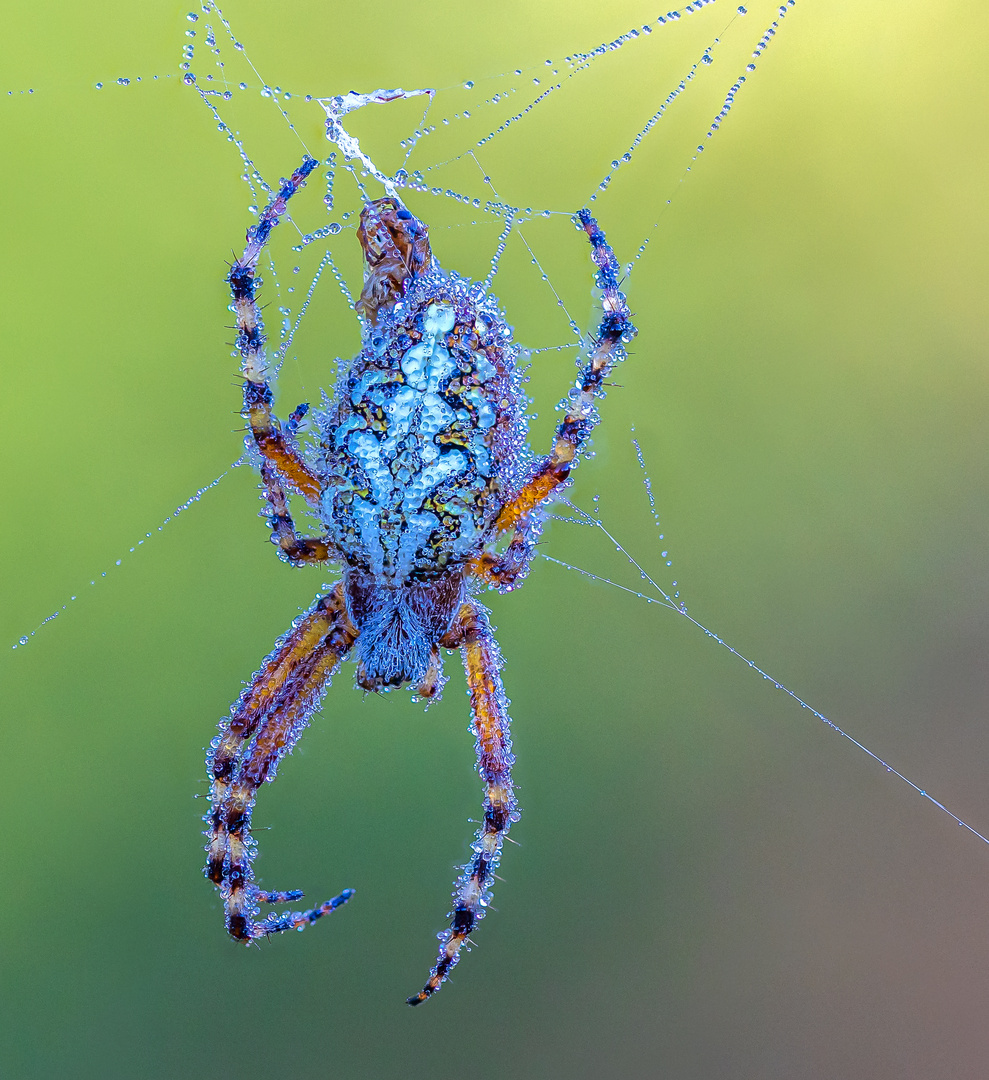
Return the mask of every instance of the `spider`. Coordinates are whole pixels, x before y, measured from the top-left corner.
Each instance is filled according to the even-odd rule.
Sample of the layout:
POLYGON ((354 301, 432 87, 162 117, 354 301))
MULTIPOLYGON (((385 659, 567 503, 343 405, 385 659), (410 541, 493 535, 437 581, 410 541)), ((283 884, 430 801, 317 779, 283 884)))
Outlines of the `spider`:
POLYGON ((251 817, 258 789, 296 743, 345 656, 356 657, 356 685, 376 693, 407 685, 428 704, 443 686, 441 649, 460 649, 466 672, 479 773, 484 785, 483 818, 455 887, 451 920, 426 984, 408 1003, 416 1006, 440 989, 488 905, 504 839, 519 813, 512 786, 509 717, 500 675, 502 663, 486 610, 474 596, 484 586, 509 592, 525 578, 541 525, 540 507, 564 485, 595 424, 603 380, 636 332, 617 277, 618 261, 586 208, 574 218, 589 238, 604 305, 598 335, 566 400, 550 455, 534 460, 525 450, 526 418, 511 329, 484 286, 440 269, 431 252, 427 227, 392 195, 366 204, 356 233, 365 258, 365 283, 356 307, 362 323, 362 348, 313 416, 318 445, 303 452, 295 435, 308 406, 299 406, 283 426, 274 415, 256 287, 256 266, 270 234, 318 162, 308 155, 247 232, 246 248, 229 272, 243 378, 243 407, 267 505, 272 540, 284 560, 295 566, 336 562, 342 567, 342 579, 294 621, 237 700, 207 753, 211 796, 205 875, 221 889, 228 934, 244 944, 275 933, 306 927, 350 900, 351 888, 312 910, 259 916, 259 905, 293 903, 303 892, 261 890, 254 879, 251 817), (325 530, 319 538, 298 536, 289 507, 290 492, 304 499, 325 530))

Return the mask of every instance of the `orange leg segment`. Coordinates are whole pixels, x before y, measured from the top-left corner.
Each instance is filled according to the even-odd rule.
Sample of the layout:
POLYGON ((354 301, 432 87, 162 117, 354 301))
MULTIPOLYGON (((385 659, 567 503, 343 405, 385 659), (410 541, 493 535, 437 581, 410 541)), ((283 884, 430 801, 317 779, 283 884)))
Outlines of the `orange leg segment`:
POLYGON ((277 469, 279 474, 312 505, 318 505, 321 492, 320 481, 302 456, 293 439, 283 431, 279 421, 272 412, 273 394, 267 381, 254 382, 248 378, 244 385, 244 402, 242 414, 248 422, 256 444, 264 459, 277 469))
POLYGON ((619 288, 617 259, 596 222, 587 210, 581 210, 576 218, 592 244, 592 258, 598 268, 596 282, 602 293, 603 312, 596 339, 584 367, 564 403, 565 416, 558 426, 551 454, 538 463, 533 476, 502 509, 496 523, 498 533, 515 532, 505 556, 484 555, 472 565, 473 572, 502 587, 509 588, 525 573, 538 529, 533 527, 532 511, 548 499, 566 481, 599 418, 594 401, 603 395, 602 383, 612 368, 626 356, 625 346, 637 333, 624 295, 619 288))
POLYGON ((335 557, 336 551, 327 537, 317 538, 301 537, 297 535, 288 504, 287 496, 275 466, 270 461, 264 460, 261 467, 264 495, 272 510, 268 520, 272 532, 271 539, 279 549, 279 553, 284 560, 296 566, 327 561, 335 557))

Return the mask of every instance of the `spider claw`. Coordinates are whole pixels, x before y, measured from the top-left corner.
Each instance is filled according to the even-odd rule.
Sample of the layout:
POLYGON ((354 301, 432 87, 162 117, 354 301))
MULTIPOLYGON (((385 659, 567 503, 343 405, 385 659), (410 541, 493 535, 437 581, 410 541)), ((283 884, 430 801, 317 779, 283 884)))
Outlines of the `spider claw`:
POLYGON ((280 903, 293 902, 303 898, 304 894, 304 890, 270 891, 259 890, 256 896, 257 902, 271 904, 280 903))
MULTIPOLYGON (((337 896, 327 901, 318 907, 301 912, 286 912, 281 915, 273 914, 253 926, 253 936, 258 937, 284 932, 293 929, 301 930, 345 904, 355 893, 355 889, 345 889, 337 896)), ((297 890, 292 893, 272 894, 259 894, 258 899, 263 895, 284 897, 297 900, 302 894, 297 890)))
POLYGON ((442 935, 443 942, 438 961, 430 973, 429 978, 423 988, 415 995, 406 999, 406 1003, 411 1006, 419 1005, 437 992, 459 960, 461 948, 467 939, 467 932, 456 932, 449 930, 442 935))

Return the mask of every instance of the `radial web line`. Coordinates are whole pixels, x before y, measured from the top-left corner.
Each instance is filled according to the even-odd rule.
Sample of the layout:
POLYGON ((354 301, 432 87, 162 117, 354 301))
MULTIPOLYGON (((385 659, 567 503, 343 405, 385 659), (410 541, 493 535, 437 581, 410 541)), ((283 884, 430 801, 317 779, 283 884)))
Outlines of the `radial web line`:
MULTIPOLYGON (((702 142, 671 191, 649 231, 625 269, 626 276, 630 275, 635 263, 641 259, 651 241, 653 233, 658 229, 678 187, 684 183, 698 157, 706 148, 702 142)), ((710 140, 720 128, 733 106, 737 95, 756 68, 755 62, 750 62, 746 67, 746 72, 739 75, 729 88, 719 111, 708 128, 704 138, 710 140)), ((777 17, 763 33, 753 50, 751 56, 753 61, 761 56, 775 37, 779 24, 796 4, 796 0, 786 0, 779 5, 777 17)), ((684 87, 682 82, 680 88, 668 97, 659 110, 639 133, 621 162, 630 161, 633 152, 648 132, 659 120, 668 106, 684 87)), ((607 176, 600 186, 600 190, 606 189, 620 162, 613 162, 613 170, 607 176)), ((709 65, 714 61, 710 55, 713 45, 701 56, 701 61, 709 65)), ((737 15, 747 14, 745 7, 738 7, 737 15)), ((722 33, 726 32, 735 20, 736 16, 729 21, 722 33)), ((688 78, 692 80, 696 68, 695 64, 688 78)), ((719 36, 713 44, 720 42, 719 36)))
POLYGON ((576 514, 576 518, 558 517, 560 521, 599 528, 615 547, 656 591, 662 599, 651 597, 588 571, 540 552, 540 556, 547 561, 555 563, 584 576, 618 588, 647 602, 670 608, 756 672, 835 732, 905 783, 912 789, 973 835, 989 845, 989 838, 950 810, 942 803, 864 744, 810 704, 713 631, 689 614, 684 605, 676 603, 670 596, 612 534, 599 519, 568 500, 561 500, 576 514))
MULTIPOLYGON (((196 491, 191 497, 181 504, 157 526, 156 532, 160 533, 183 512, 194 504, 199 502, 207 492, 217 487, 220 483, 232 470, 245 462, 247 457, 242 457, 233 463, 213 480, 196 491)), ((26 645, 46 626, 68 609, 70 603, 78 600, 80 594, 72 594, 68 601, 46 617, 31 631, 21 636, 10 648, 15 649, 26 645)), ((121 566, 126 555, 114 561, 113 565, 88 582, 91 587, 107 577, 112 570, 121 566)), ((132 554, 148 540, 153 539, 154 533, 149 532, 134 545, 129 548, 127 554, 132 554)))

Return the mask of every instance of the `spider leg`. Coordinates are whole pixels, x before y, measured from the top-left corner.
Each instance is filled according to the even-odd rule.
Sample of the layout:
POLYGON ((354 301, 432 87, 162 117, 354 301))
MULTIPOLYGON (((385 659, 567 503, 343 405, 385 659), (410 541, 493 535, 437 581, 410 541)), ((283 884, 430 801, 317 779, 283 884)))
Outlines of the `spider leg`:
POLYGON ((439 698, 440 692, 446 680, 443 671, 442 661, 438 647, 434 645, 432 649, 425 677, 415 690, 415 694, 421 699, 425 700, 428 704, 431 700, 439 698))
POLYGON ((441 644, 445 647, 461 647, 471 701, 472 727, 476 737, 477 769, 484 783, 483 820, 472 845, 473 855, 455 884, 451 926, 443 933, 438 958, 423 989, 407 1001, 409 1005, 418 1005, 436 992, 458 961, 461 947, 485 912, 505 837, 511 825, 519 817, 512 787, 511 768, 515 760, 511 748, 507 702, 500 677, 501 659, 485 610, 469 600, 461 609, 453 628, 441 644))
POLYGON ((534 548, 541 530, 541 523, 536 514, 529 511, 513 526, 511 539, 504 553, 486 551, 468 564, 468 572, 479 577, 490 585, 505 591, 511 591, 524 577, 527 572, 534 548))
POLYGON ((603 233, 587 209, 583 209, 575 216, 592 244, 592 258, 598 269, 595 282, 602 291, 603 313, 594 345, 582 370, 564 403, 565 414, 557 429, 552 452, 538 463, 532 476, 503 507, 496 521, 497 533, 514 532, 505 554, 485 553, 471 564, 472 572, 493 584, 508 589, 525 574, 540 524, 531 512, 550 497, 567 479, 599 418, 594 399, 603 396, 602 384, 605 377, 626 355, 624 347, 637 333, 624 295, 619 288, 619 264, 603 233))
POLYGON ((221 733, 213 741, 208 758, 213 807, 207 820, 211 827, 206 876, 219 885, 223 879, 223 865, 227 852, 227 835, 221 813, 247 743, 255 734, 264 717, 277 709, 285 691, 339 621, 343 608, 342 587, 338 585, 328 596, 318 598, 310 610, 295 622, 291 630, 281 637, 231 711, 231 716, 221 727, 221 733))
POLYGON ((329 595, 320 598, 279 642, 238 701, 213 744, 208 759, 212 807, 206 818, 208 829, 206 876, 220 887, 225 903, 227 929, 234 938, 248 942, 271 933, 308 925, 347 901, 353 893, 350 889, 313 910, 254 920, 257 904, 294 901, 302 897, 301 891, 271 892, 258 889, 253 880, 250 821, 258 787, 272 777, 279 760, 292 748, 317 707, 331 677, 355 641, 356 632, 347 616, 340 584, 329 595))
POLYGON ((272 525, 273 539, 287 560, 294 563, 317 562, 332 557, 326 541, 308 541, 297 537, 287 511, 283 480, 305 497, 311 505, 318 505, 321 492, 320 480, 303 457, 293 437, 297 420, 290 420, 286 431, 272 412, 273 396, 268 378, 264 329, 255 291, 258 260, 272 230, 286 211, 288 201, 303 185, 318 163, 307 155, 298 169, 283 183, 277 194, 259 216, 258 222, 248 230, 243 254, 232 266, 228 277, 236 319, 237 345, 241 355, 244 380, 242 414, 248 422, 255 443, 267 468, 261 468, 265 494, 273 509, 272 525))
POLYGON ((271 540, 279 549, 280 556, 286 561, 296 566, 327 561, 336 557, 336 549, 327 537, 317 538, 300 537, 296 532, 293 520, 289 509, 287 496, 276 469, 271 462, 264 460, 261 465, 262 483, 265 497, 273 511, 267 520, 272 531, 271 540))

